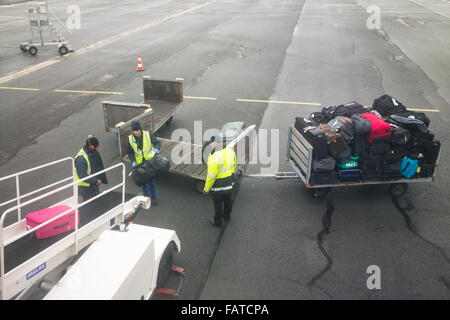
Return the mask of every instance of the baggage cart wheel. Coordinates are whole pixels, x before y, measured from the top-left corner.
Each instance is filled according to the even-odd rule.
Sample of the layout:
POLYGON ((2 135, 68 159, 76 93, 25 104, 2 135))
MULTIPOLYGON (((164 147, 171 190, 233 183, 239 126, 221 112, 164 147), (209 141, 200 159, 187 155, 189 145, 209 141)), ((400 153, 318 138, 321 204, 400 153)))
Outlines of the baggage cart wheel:
POLYGON ((200 193, 203 193, 203 190, 205 185, 205 181, 201 180, 195 180, 195 186, 196 190, 200 193))
POLYGON ((171 116, 165 123, 166 125, 170 125, 171 121, 172 123, 173 117, 174 116, 171 116))
POLYGON ((160 288, 164 287, 164 286, 168 279, 170 274, 173 262, 173 257, 174 245, 172 241, 166 248, 161 258, 159 265, 157 279, 157 287, 160 288))
POLYGON ((58 50, 58 51, 60 55, 64 55, 68 53, 69 50, 68 50, 67 46, 63 45, 61 45, 58 50))
POLYGON ((389 187, 389 191, 392 195, 396 196, 400 196, 405 195, 408 189, 408 185, 405 183, 391 183, 389 187))
POLYGON ((319 199, 325 197, 327 195, 331 188, 327 187, 323 187, 325 188, 314 188, 310 189, 311 191, 312 196, 319 199))
POLYGON ((29 53, 34 56, 35 55, 38 53, 38 49, 34 46, 30 46, 28 50, 29 53))

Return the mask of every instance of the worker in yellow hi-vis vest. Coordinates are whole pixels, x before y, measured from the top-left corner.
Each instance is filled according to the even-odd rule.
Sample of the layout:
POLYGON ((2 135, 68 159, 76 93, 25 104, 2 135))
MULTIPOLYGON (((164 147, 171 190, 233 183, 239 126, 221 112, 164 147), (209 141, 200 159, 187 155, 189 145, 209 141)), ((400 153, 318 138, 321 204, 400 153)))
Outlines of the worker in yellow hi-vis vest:
POLYGON ((208 167, 205 185, 203 192, 205 195, 211 192, 213 197, 213 201, 215 210, 215 217, 209 221, 214 227, 223 227, 225 222, 229 222, 231 218, 232 206, 233 205, 232 200, 233 187, 235 183, 236 155, 233 149, 226 147, 221 150, 216 151, 216 149, 219 144, 215 141, 215 137, 211 137, 209 144, 211 151, 208 157, 207 167, 208 167))
MULTIPOLYGON (((142 161, 151 160, 156 154, 160 153, 161 142, 149 131, 143 130, 139 121, 133 121, 131 124, 132 134, 127 138, 129 139, 128 146, 128 156, 134 168, 144 162, 142 161)), ((156 194, 156 183, 157 179, 155 176, 151 181, 147 182, 142 188, 144 196, 150 197, 153 205, 157 205, 156 194)))
MULTIPOLYGON (((102 159, 98 151, 99 142, 98 139, 89 135, 84 146, 80 150, 74 158, 75 172, 75 180, 77 181, 100 171, 104 170, 102 159)), ((78 192, 80 197, 85 201, 99 194, 99 187, 102 183, 107 184, 108 182, 105 173, 95 176, 78 183, 78 192)))

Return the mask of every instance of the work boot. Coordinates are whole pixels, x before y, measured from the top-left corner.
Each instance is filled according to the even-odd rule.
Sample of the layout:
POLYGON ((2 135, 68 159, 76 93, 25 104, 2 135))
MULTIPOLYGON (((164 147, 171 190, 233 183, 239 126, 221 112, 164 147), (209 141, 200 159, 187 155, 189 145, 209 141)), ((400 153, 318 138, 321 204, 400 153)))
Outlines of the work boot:
POLYGON ((213 218, 212 217, 209 221, 214 227, 218 228, 222 228, 223 226, 223 224, 222 223, 218 224, 217 225, 213 218))

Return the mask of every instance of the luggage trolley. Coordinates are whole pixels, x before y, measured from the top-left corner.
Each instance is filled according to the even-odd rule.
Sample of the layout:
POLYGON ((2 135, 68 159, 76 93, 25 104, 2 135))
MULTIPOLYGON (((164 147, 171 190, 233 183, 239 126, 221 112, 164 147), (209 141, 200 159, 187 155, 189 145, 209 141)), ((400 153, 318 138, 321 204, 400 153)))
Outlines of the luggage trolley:
POLYGON ((288 134, 288 141, 286 154, 287 160, 294 170, 292 173, 276 173, 274 177, 281 178, 295 178, 299 177, 304 183, 306 188, 310 189, 312 194, 316 198, 322 198, 329 192, 332 187, 339 187, 363 185, 378 184, 390 184, 389 190, 392 195, 400 196, 405 194, 408 188, 407 183, 431 182, 435 182, 435 173, 438 166, 440 155, 440 150, 436 162, 432 177, 423 177, 408 179, 384 180, 368 180, 356 182, 340 182, 332 184, 314 184, 311 182, 312 160, 313 148, 311 145, 294 126, 290 126, 288 134))
POLYGON ((49 13, 57 20, 60 25, 62 25, 66 32, 70 34, 70 32, 64 24, 63 24, 52 10, 48 8, 47 2, 32 2, 27 5, 35 7, 28 9, 30 27, 31 39, 27 42, 20 44, 20 48, 23 52, 27 52, 33 56, 37 54, 38 52, 37 46, 45 46, 54 45, 58 47, 58 51, 60 55, 64 55, 69 52, 73 51, 71 45, 49 20, 49 13), (44 40, 44 33, 47 33, 50 40, 44 40))
POLYGON ((0 299, 25 299, 32 296, 34 291, 46 293, 44 299, 148 299, 164 284, 172 270, 173 252, 180 251, 180 242, 175 231, 128 223, 135 218, 141 209, 149 209, 151 204, 150 198, 125 193, 125 166, 121 162, 93 175, 114 171, 120 171, 122 180, 93 198, 83 202, 78 202, 78 183, 93 177, 89 176, 78 181, 74 179, 74 160, 69 157, 1 178, 0 183, 9 180, 16 180, 16 197, 0 204, 4 211, 0 219, 0 299), (25 194, 21 194, 20 177, 31 172, 36 175, 40 169, 53 170, 54 166, 63 163, 72 165, 71 176, 25 194), (43 199, 49 199, 53 203, 50 207, 65 205, 71 208, 49 220, 30 229, 26 224, 25 207, 41 207, 43 199), (49 224, 75 210, 75 229, 46 239, 37 239, 34 235, 35 231, 49 224), (61 196, 62 191, 73 194, 69 197, 61 196))
MULTIPOLYGON (((142 128, 147 130, 149 129, 158 137, 158 130, 165 125, 170 125, 175 113, 183 104, 183 78, 169 79, 159 79, 143 76, 144 101, 140 103, 102 101, 105 127, 105 131, 116 133, 118 140, 120 158, 122 162, 130 162, 127 155, 128 137, 131 133, 131 123, 135 120, 140 121, 142 128)), ((207 174, 207 164, 202 161, 195 161, 203 156, 202 144, 194 144, 189 142, 177 141, 169 139, 159 138, 161 142, 161 154, 170 161, 170 173, 187 177, 194 179, 196 190, 202 194, 207 174), (172 151, 183 151, 181 163, 174 163, 171 156, 172 151)), ((245 126, 244 121, 228 122, 222 127, 219 139, 224 139, 234 147, 236 152, 243 149, 244 159, 238 159, 243 163, 248 163, 250 158, 250 144, 249 135, 255 129, 256 125, 245 126)))

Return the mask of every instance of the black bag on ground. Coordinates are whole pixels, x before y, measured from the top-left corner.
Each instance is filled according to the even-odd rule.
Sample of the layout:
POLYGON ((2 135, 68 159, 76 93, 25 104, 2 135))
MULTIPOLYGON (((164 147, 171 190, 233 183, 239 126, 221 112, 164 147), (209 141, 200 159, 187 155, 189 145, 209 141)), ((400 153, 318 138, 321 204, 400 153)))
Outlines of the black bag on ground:
POLYGON ((368 112, 368 111, 365 107, 358 103, 353 101, 344 105, 341 105, 337 106, 333 112, 333 117, 343 116, 346 117, 351 117, 352 115, 364 113, 368 112))
POLYGON ((354 136, 354 129, 350 119, 347 117, 341 116, 337 116, 337 117, 333 119, 327 123, 335 132, 340 134, 343 139, 348 143, 349 143, 353 140, 354 136))
POLYGON ((334 158, 329 157, 321 160, 313 160, 312 163, 312 168, 314 172, 322 172, 335 171, 336 161, 334 158))
POLYGON ((389 116, 395 114, 401 113, 407 111, 406 107, 400 102, 393 97, 392 97, 388 95, 384 95, 374 100, 372 107, 372 109, 376 110, 378 112, 383 116, 389 116))
POLYGON ((295 120, 295 127, 310 144, 313 148, 313 158, 316 160, 320 160, 328 157, 328 148, 326 142, 325 134, 319 128, 312 125, 312 121, 306 118, 296 117, 295 120))
POLYGON ((310 178, 310 183, 314 185, 331 184, 335 184, 337 181, 337 173, 334 169, 333 171, 323 172, 312 172, 310 178))
POLYGON ((156 172, 152 167, 148 165, 148 161, 144 161, 142 164, 132 169, 131 174, 131 176, 133 180, 137 186, 141 187, 143 186, 154 178, 156 174, 156 172))

